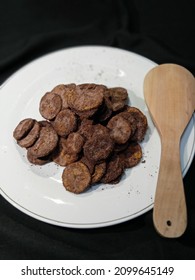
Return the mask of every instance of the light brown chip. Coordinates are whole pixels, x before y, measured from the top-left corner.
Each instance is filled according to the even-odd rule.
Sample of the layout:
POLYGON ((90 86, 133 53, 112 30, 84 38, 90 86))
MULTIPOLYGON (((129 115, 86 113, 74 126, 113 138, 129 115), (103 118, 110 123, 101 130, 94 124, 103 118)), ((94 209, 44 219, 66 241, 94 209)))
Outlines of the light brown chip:
POLYGON ((96 164, 95 167, 94 171, 92 175, 91 185, 92 184, 94 184, 99 182, 105 173, 106 171, 106 162, 101 162, 103 163, 96 164))
POLYGON ((117 116, 112 117, 110 121, 108 122, 107 127, 111 130, 110 133, 111 138, 118 144, 122 144, 126 143, 129 139, 131 134, 131 126, 129 122, 121 116, 115 115, 117 116))
POLYGON ((40 114, 46 119, 50 120, 54 119, 59 112, 60 112, 62 105, 62 101, 61 97, 53 92, 47 92, 41 99, 39 107, 40 114))
POLYGON ((75 131, 77 127, 77 118, 75 114, 69 109, 62 109, 57 115, 55 119, 52 124, 55 130, 59 136, 63 136, 64 137, 68 136, 71 132, 75 131))
POLYGON ((69 93, 68 102, 69 107, 77 111, 83 112, 84 111, 92 110, 97 108, 102 104, 103 100, 103 94, 105 90, 105 86, 93 84, 82 84, 76 86, 76 90, 70 94, 69 93))
POLYGON ((68 95, 72 93, 72 91, 74 91, 76 87, 77 86, 73 83, 69 84, 60 84, 54 87, 51 92, 55 93, 61 97, 62 101, 62 109, 68 108, 68 102, 67 104, 68 96, 68 95))
POLYGON ((123 151, 120 155, 120 158, 122 155, 122 159, 124 163, 124 167, 126 168, 130 168, 135 166, 141 161, 142 155, 142 151, 141 146, 137 143, 131 142, 127 149, 123 151))
POLYGON ((65 188, 69 191, 77 194, 85 191, 90 185, 91 180, 91 176, 89 171, 87 167, 84 163, 80 162, 76 162, 67 166, 64 170, 62 176, 62 181, 65 188))
POLYGON ((42 126, 38 123, 40 122, 35 121, 34 124, 34 125, 27 135, 23 138, 22 139, 17 141, 18 145, 25 148, 28 148, 34 144, 37 139, 38 139, 41 127, 42 126))
POLYGON ((19 123, 16 127, 13 132, 13 137, 17 140, 19 140, 26 136, 28 133, 32 128, 34 124, 35 120, 31 118, 27 118, 23 120, 19 122, 19 123))
POLYGON ((35 143, 34 145, 29 148, 29 153, 35 157, 37 157, 37 158, 46 156, 54 150, 57 145, 58 141, 58 136, 54 129, 51 127, 42 127, 40 131, 40 133, 39 137, 35 143))

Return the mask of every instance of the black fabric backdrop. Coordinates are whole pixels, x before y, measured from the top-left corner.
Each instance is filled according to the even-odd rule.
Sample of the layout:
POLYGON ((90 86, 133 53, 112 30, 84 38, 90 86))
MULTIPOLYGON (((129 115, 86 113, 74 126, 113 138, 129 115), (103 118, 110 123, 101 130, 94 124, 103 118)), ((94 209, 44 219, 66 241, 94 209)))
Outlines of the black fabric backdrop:
MULTIPOLYGON (((187 68, 195 75, 195 23, 194 19, 195 5, 195 0, 184 1, 126 0, 99 0, 95 1, 85 0, 16 0, 0 0, 0 84, 15 71, 25 64, 42 55, 52 51, 72 46, 85 45, 101 45, 114 46, 141 54, 158 63, 165 63, 170 62, 180 64, 187 68)), ((114 226, 97 229, 76 229, 62 228, 40 222, 22 213, 0 197, 0 259, 195 259, 195 193, 194 180, 195 160, 184 179, 185 190, 188 209, 188 226, 184 235, 177 239, 166 239, 159 236, 153 227, 151 211, 133 220, 114 226)))

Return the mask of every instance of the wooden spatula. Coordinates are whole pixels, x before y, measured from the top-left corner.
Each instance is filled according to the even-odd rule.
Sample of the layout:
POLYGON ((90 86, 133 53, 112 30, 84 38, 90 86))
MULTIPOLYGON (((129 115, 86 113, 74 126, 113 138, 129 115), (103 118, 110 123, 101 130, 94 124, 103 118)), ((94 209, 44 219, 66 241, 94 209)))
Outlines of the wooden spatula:
POLYGON ((153 214, 153 221, 156 229, 162 236, 173 238, 181 236, 185 231, 187 224, 187 214, 180 160, 180 140, 183 133, 193 114, 195 106, 195 80, 192 74, 185 68, 175 64, 163 64, 156 67, 147 73, 144 82, 144 94, 147 106, 160 135, 161 141, 161 154, 160 167, 156 191, 153 214))

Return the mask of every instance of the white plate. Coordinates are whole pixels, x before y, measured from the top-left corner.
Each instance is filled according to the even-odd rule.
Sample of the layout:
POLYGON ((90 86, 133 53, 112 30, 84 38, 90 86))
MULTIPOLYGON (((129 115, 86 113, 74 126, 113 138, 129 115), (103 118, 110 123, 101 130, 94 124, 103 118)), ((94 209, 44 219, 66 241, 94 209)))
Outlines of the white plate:
MULTIPOLYGON (((157 64, 143 57, 133 53, 115 48, 96 46, 86 46, 61 50, 42 57, 30 63, 11 76, 0 88, 0 129, 1 133, 0 140, 0 181, 1 193, 10 203, 23 212, 39 220, 56 225, 77 228, 93 228, 111 225, 126 221, 141 215, 153 207, 155 189, 158 175, 160 155, 160 140, 157 132, 150 118, 143 96, 143 81, 147 72, 157 64), (146 114, 149 124, 147 134, 142 144, 143 154, 143 162, 134 168, 127 170, 120 183, 116 185, 96 185, 83 194, 77 195, 67 192, 62 185, 61 178, 62 168, 52 163, 45 166, 33 166, 26 161, 25 150, 18 147, 12 136, 13 130, 21 119, 31 117, 41 120, 38 108, 41 96, 59 83, 78 83, 91 82, 104 84, 109 87, 120 86, 127 88, 129 94, 130 104, 139 108, 146 114)), ((193 118, 183 136, 181 144, 181 160, 183 175, 185 175, 192 161, 195 149, 195 118, 193 118)))

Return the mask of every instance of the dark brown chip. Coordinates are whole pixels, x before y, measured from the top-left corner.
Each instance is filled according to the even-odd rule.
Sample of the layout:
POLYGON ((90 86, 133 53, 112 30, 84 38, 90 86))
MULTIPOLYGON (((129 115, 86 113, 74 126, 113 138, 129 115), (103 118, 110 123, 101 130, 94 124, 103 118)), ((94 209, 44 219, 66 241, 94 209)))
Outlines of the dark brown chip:
POLYGON ((94 171, 92 175, 91 185, 92 184, 94 184, 99 182, 105 173, 106 171, 106 162, 101 162, 103 163, 96 164, 95 167, 94 171))
POLYGON ((62 180, 64 187, 69 191, 78 194, 84 192, 90 185, 91 180, 91 176, 89 171, 87 167, 84 163, 80 162, 75 162, 66 167, 63 172, 62 176, 62 180))
POLYGON ((55 119, 52 124, 55 130, 59 136, 63 136, 64 137, 68 136, 71 132, 75 131, 77 127, 77 118, 75 114, 69 109, 62 109, 57 115, 55 119))
POLYGON ((77 132, 73 132, 68 135, 66 144, 67 146, 67 152, 70 153, 79 153, 81 151, 84 144, 84 138, 77 132))
POLYGON ((125 104, 125 102, 123 101, 115 101, 117 102, 113 102, 112 106, 112 110, 115 112, 120 110, 124 108, 125 104))
POLYGON ((82 119, 80 126, 79 124, 78 132, 85 138, 83 139, 87 139, 91 137, 93 133, 94 129, 93 120, 85 119, 83 121, 82 119))
POLYGON ((110 130, 110 135, 113 140, 118 144, 122 144, 126 143, 129 139, 131 134, 131 126, 129 122, 121 116, 115 115, 117 116, 112 117, 110 121, 108 122, 107 126, 110 130))
POLYGON ((67 151, 67 139, 63 137, 59 137, 58 146, 56 147, 61 146, 63 146, 61 147, 67 151))
POLYGON ((34 125, 27 135, 23 138, 22 139, 17 141, 18 145, 25 148, 28 148, 34 144, 37 139, 38 139, 41 127, 42 126, 38 123, 40 122, 35 121, 34 124, 34 125))
POLYGON ((147 130, 148 125, 146 116, 137 108, 133 107, 126 106, 126 110, 134 117, 136 124, 136 130, 134 134, 132 135, 131 140, 134 141, 141 142, 143 140, 147 130))
POLYGON ((72 93, 72 91, 74 91, 76 87, 77 86, 73 83, 69 84, 60 84, 53 88, 51 92, 55 93, 61 97, 62 101, 62 109, 68 108, 68 102, 67 104, 68 96, 68 95, 72 93))
POLYGON ((67 142, 68 141, 64 138, 62 136, 59 140, 58 145, 55 149, 52 154, 52 160, 57 164, 61 166, 66 166, 78 160, 78 154, 76 153, 70 153, 70 151, 68 151, 67 142))
POLYGON ((65 162, 64 158, 67 153, 66 144, 66 139, 65 139, 61 137, 60 136, 58 143, 57 147, 56 147, 52 153, 52 161, 61 166, 66 166, 66 160, 65 162))
POLYGON ((29 153, 37 158, 46 156, 52 152, 55 148, 57 146, 58 140, 58 136, 54 129, 51 127, 42 127, 40 131, 40 133, 39 137, 33 146, 29 148, 29 153))
POLYGON ((95 166, 94 162, 90 161, 91 160, 84 156, 79 160, 82 162, 88 167, 90 174, 93 174, 95 166))
POLYGON ((97 109, 98 108, 93 109, 84 111, 80 111, 72 109, 71 110, 77 115, 78 115, 81 120, 87 119, 90 118, 96 113, 97 109))
POLYGON ((95 109, 99 107, 102 104, 103 100, 103 94, 105 90, 105 86, 93 84, 82 84, 76 86, 76 90, 70 94, 69 95, 68 100, 68 104, 70 108, 81 112, 95 109))
POLYGON ((101 122, 100 123, 104 122, 110 118, 112 114, 113 111, 108 107, 105 101, 105 98, 103 102, 103 103, 98 109, 98 110, 95 115, 95 120, 96 118, 97 122, 101 122))
POLYGON ((78 154, 67 154, 66 150, 62 149, 58 149, 60 150, 56 151, 52 157, 52 160, 57 164, 64 167, 67 166, 72 163, 76 162, 78 159, 78 154))
POLYGON ((109 184, 118 184, 120 182, 122 175, 123 174, 119 175, 115 180, 109 182, 109 184))
POLYGON ((110 132, 108 128, 100 124, 97 124, 93 126, 93 132, 92 136, 94 137, 103 136, 110 138, 110 132))
POLYGON ((48 127, 52 126, 51 123, 51 122, 44 120, 40 121, 39 120, 39 124, 44 127, 48 127))
POLYGON ((130 168, 135 166, 141 161, 142 155, 142 151, 141 146, 137 143, 132 142, 128 147, 128 148, 121 153, 120 156, 124 163, 124 167, 126 168, 130 168))
POLYGON ((50 120, 54 119, 59 112, 60 112, 62 105, 62 101, 61 97, 53 92, 47 92, 41 99, 39 107, 40 114, 46 119, 50 120))
POLYGON ((72 163, 76 162, 78 160, 79 156, 78 154, 72 153, 73 154, 66 153, 64 156, 63 163, 64 161, 64 165, 62 166, 67 166, 72 163))
POLYGON ((117 152, 122 152, 123 151, 129 146, 129 142, 124 143, 126 144, 115 144, 114 147, 114 151, 117 152))
POLYGON ((114 88, 110 88, 108 89, 109 93, 109 96, 111 96, 112 102, 122 101, 126 101, 128 97, 128 94, 126 89, 122 87, 112 87, 114 88))
POLYGON ((19 122, 19 123, 16 127, 13 132, 13 137, 17 140, 19 140, 26 136, 28 133, 32 128, 34 124, 35 120, 31 118, 27 118, 23 120, 19 122))
POLYGON ((131 127, 131 136, 134 134, 137 127, 136 121, 134 115, 127 111, 123 111, 119 113, 118 112, 118 116, 121 116, 129 122, 131 127))
POLYGON ((29 162, 35 165, 43 165, 49 163, 51 160, 51 155, 49 155, 44 157, 38 158, 34 156, 31 154, 30 153, 28 149, 27 152, 27 158, 29 162))
POLYGON ((123 172, 124 169, 123 164, 119 155, 113 155, 107 164, 107 167, 106 172, 103 177, 102 176, 101 182, 106 184, 111 182, 118 178, 123 172))
POLYGON ((100 135, 93 134, 93 136, 86 141, 83 148, 84 156, 85 156, 89 159, 95 163, 99 162, 108 158, 112 151, 113 151, 114 143, 110 136, 105 134, 106 135, 98 134, 100 135))
POLYGON ((121 87, 113 87, 115 88, 110 88, 105 91, 104 94, 104 98, 108 108, 115 112, 121 110, 125 105, 125 103, 128 97, 128 94, 126 89, 121 87))

